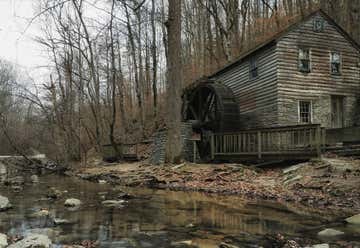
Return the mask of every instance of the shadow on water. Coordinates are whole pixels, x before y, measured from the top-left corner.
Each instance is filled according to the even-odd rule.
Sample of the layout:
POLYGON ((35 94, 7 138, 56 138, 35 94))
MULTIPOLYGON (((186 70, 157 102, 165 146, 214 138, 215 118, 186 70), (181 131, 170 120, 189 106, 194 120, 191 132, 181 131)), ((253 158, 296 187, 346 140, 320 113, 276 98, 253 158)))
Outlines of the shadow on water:
POLYGON ((210 196, 200 193, 128 188, 119 188, 108 185, 102 185, 71 178, 52 175, 40 177, 40 184, 33 184, 27 183, 22 191, 18 193, 13 192, 9 187, 0 186, 0 194, 9 198, 14 208, 6 212, 0 213, 0 231, 9 235, 23 235, 39 228, 49 236, 56 244, 69 244, 76 243, 86 240, 98 240, 101 247, 168 247, 172 241, 190 240, 201 247, 217 247, 223 240, 230 240, 245 244, 256 244, 262 242, 264 236, 279 233, 293 237, 305 236, 316 240, 316 231, 314 237, 309 230, 315 227, 320 227, 329 220, 330 216, 314 214, 310 211, 302 210, 297 212, 277 203, 265 202, 250 202, 235 196, 210 196), (136 197, 132 198, 121 208, 107 208, 100 203, 105 199, 114 199, 123 189, 136 197), (70 211, 63 206, 66 198, 79 198, 83 203, 77 211, 70 211), (49 187, 54 187, 59 190, 65 192, 61 198, 55 201, 45 198, 49 187), (49 209, 51 217, 32 217, 34 213, 41 209, 49 209), (68 220, 72 223, 55 227, 53 217, 68 220))

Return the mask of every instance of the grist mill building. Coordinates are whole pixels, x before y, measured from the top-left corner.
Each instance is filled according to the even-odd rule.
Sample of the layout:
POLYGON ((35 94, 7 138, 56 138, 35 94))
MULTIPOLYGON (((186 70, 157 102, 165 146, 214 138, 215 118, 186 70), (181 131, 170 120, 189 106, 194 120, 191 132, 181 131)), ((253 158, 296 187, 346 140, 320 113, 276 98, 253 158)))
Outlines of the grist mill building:
MULTIPOLYGON (((199 150, 206 145, 210 147, 210 140, 205 138, 207 133, 222 133, 235 132, 253 129, 283 127, 318 124, 321 128, 329 130, 333 129, 342 130, 358 126, 360 122, 359 114, 360 80, 360 47, 334 20, 321 10, 317 10, 274 36, 207 78, 199 80, 185 89, 183 96, 183 121, 191 122, 195 132, 201 133, 202 140, 199 144, 199 150)), ((219 155, 224 147, 233 146, 232 155, 243 149, 238 147, 242 141, 233 142, 226 145, 223 136, 220 146, 219 155)), ((300 135, 294 133, 287 138, 287 142, 295 142, 300 135)), ((261 145, 259 141, 244 141, 255 145, 261 145)), ((339 131, 337 137, 346 136, 345 131, 339 131)), ((264 143, 265 134, 259 134, 264 136, 260 142, 264 143)), ((209 153, 211 148, 207 148, 205 153, 209 153)), ((308 138, 313 134, 309 130, 308 138)))

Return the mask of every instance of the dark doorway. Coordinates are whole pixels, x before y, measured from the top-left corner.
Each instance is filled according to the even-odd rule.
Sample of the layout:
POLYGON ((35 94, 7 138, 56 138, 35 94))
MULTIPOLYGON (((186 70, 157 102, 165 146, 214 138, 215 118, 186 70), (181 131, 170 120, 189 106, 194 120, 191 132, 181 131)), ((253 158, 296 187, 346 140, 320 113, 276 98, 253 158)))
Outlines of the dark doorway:
POLYGON ((344 97, 342 96, 331 96, 331 122, 332 128, 341 128, 343 127, 344 117, 344 97))

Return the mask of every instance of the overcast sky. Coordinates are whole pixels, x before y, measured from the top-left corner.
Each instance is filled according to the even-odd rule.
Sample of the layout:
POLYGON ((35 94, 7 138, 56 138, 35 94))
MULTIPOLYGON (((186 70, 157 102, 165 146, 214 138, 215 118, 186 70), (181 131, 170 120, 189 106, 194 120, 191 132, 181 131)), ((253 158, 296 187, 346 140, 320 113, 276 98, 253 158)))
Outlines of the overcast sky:
POLYGON ((33 76, 38 77, 40 72, 39 67, 46 65, 47 59, 42 52, 42 48, 32 39, 36 36, 40 34, 39 24, 36 21, 24 32, 30 20, 36 12, 36 8, 37 0, 0 0, 0 57, 17 64, 27 70, 33 76))

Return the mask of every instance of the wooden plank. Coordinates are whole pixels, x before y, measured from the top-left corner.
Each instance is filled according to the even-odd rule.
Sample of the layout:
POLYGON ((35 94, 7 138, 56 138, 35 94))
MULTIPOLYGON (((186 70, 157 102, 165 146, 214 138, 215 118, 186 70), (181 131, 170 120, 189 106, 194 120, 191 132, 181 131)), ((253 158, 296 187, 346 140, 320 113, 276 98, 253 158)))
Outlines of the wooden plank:
POLYGON ((258 151, 258 159, 261 159, 262 157, 262 139, 261 135, 262 137, 261 131, 258 131, 257 136, 257 142, 258 146, 257 151, 258 149, 257 153, 258 151))
POLYGON ((321 141, 322 143, 321 136, 321 128, 319 125, 316 130, 316 149, 318 157, 319 159, 321 156, 321 141))
POLYGON ((197 149, 196 148, 197 144, 196 146, 196 142, 197 141, 193 140, 193 163, 196 163, 196 156, 197 150, 196 152, 197 149))
POLYGON ((212 161, 215 157, 215 154, 214 156, 215 152, 215 138, 213 134, 211 134, 211 159, 212 161))

